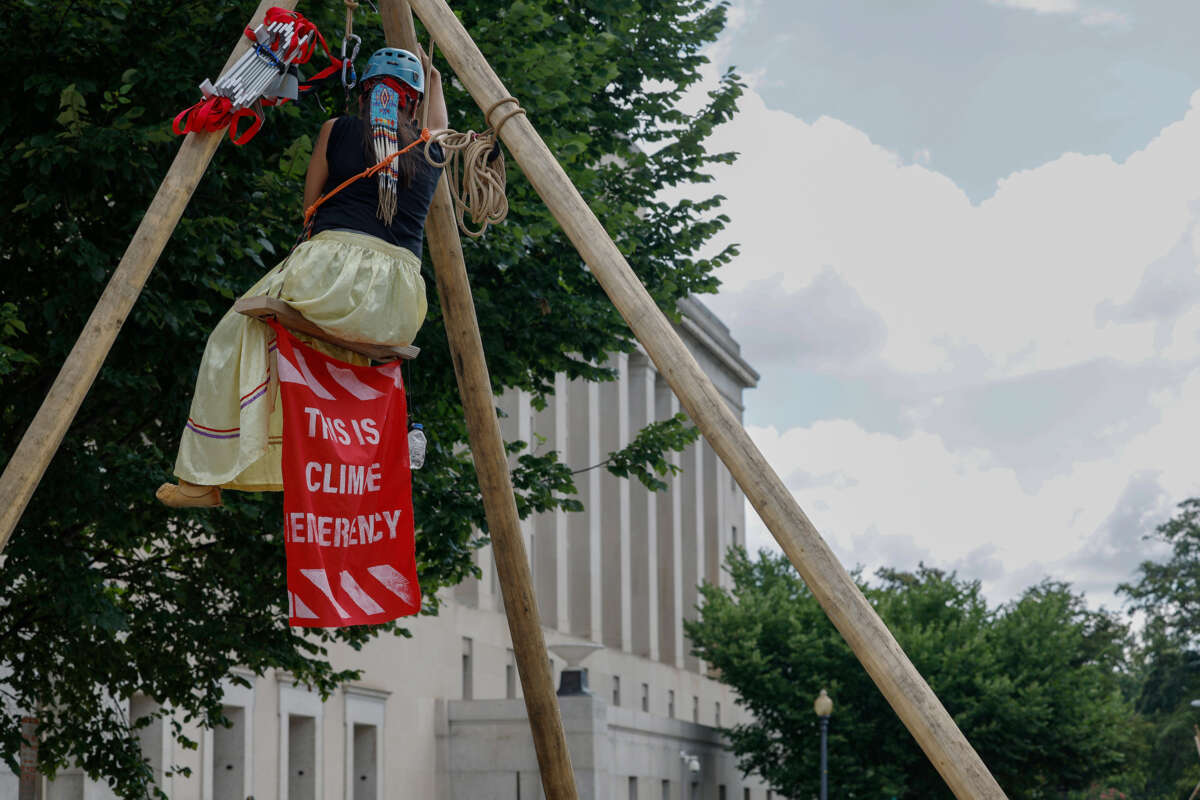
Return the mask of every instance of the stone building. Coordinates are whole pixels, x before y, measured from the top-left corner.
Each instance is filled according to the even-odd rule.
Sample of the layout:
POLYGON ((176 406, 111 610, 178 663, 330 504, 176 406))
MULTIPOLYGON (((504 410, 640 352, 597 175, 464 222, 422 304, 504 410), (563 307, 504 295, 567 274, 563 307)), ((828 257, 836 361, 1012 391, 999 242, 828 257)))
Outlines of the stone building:
MULTIPOLYGON (((744 501, 741 492, 707 443, 701 441, 673 459, 683 468, 666 492, 650 493, 637 482, 616 479, 599 467, 575 476, 585 511, 548 513, 525 521, 524 530, 546 640, 555 645, 589 643, 598 646, 583 662, 592 695, 560 698, 580 798, 587 800, 766 800, 772 796, 755 778, 743 779, 716 728, 741 718, 732 694, 689 652, 681 621, 694 615, 700 581, 727 583, 720 561, 729 545, 744 543, 744 501)), ((331 653, 335 666, 362 668, 363 678, 325 700, 292 683, 287 674, 248 675, 252 689, 228 684, 224 700, 232 728, 189 733, 201 742, 198 752, 177 750, 161 725, 142 731, 144 748, 168 796, 182 800, 298 799, 534 800, 543 796, 490 548, 477 553, 482 575, 448 591, 439 617, 411 620, 412 639, 380 637, 358 653, 344 647, 331 653), (163 774, 173 763, 190 766, 191 777, 163 774)), ((678 402, 649 359, 640 352, 612 359, 619 380, 599 385, 559 377, 546 409, 535 411, 525 393, 512 392, 499 399, 504 437, 531 442, 539 450, 556 450, 574 470, 597 465, 647 423, 677 413, 678 402)), ((681 335, 738 417, 742 412, 743 392, 758 381, 726 327, 699 302, 682 302, 681 335)), ((44 800, 98 800, 112 796, 108 789, 69 772, 42 787, 44 800)), ((0 775, 0 800, 16 799, 16 777, 0 775)), ((138 714, 153 701, 135 696, 130 709, 138 714)), ((552 655, 557 680, 566 662, 552 655)))

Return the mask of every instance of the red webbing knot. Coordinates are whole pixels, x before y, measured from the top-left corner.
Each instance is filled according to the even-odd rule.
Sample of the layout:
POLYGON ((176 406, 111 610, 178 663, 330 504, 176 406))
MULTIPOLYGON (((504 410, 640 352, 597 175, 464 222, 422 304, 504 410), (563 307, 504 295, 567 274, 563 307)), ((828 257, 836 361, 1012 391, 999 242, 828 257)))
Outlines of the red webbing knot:
MULTIPOLYGON (((295 35, 291 49, 283 53, 275 54, 282 60, 286 60, 296 48, 301 48, 292 62, 297 65, 307 63, 311 58, 315 50, 315 45, 319 42, 327 56, 332 57, 326 41, 315 24, 310 21, 298 12, 278 7, 270 7, 265 14, 263 24, 268 25, 276 23, 290 23, 294 25, 295 35), (310 33, 314 35, 302 48, 300 44, 301 40, 310 33)), ((253 41, 257 39, 252 29, 246 27, 245 35, 253 41)))
POLYGON ((231 99, 219 96, 211 96, 178 113, 171 126, 175 134, 215 132, 228 127, 231 141, 236 145, 241 146, 251 140, 261 127, 263 120, 260 114, 252 107, 233 111, 231 99), (237 133, 238 120, 246 117, 253 117, 254 121, 241 134, 237 133))
POLYGON ((239 146, 243 145, 249 141, 257 134, 263 123, 263 116, 255 109, 251 107, 241 109, 234 113, 229 125, 229 136, 233 144, 239 146), (238 120, 249 116, 254 120, 243 133, 238 136, 237 131, 238 120))

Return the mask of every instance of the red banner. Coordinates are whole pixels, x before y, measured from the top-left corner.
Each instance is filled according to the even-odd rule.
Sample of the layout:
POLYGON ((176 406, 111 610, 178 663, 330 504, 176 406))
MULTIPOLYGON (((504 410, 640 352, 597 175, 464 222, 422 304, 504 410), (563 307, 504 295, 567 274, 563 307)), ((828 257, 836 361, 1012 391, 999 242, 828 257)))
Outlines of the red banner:
POLYGON ((279 325, 272 323, 278 335, 278 369, 284 418, 283 465, 285 531, 290 625, 305 627, 329 627, 381 623, 420 611, 420 592, 416 573, 405 394, 397 361, 381 367, 360 367, 335 360, 301 343, 279 325))

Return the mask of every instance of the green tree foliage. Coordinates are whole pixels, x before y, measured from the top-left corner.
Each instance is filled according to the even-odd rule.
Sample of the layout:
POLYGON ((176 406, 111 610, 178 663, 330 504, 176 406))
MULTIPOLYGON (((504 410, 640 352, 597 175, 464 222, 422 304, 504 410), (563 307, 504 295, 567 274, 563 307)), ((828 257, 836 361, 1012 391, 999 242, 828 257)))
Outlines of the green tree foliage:
POLYGON ((1194 725, 1200 717, 1189 702, 1200 697, 1200 497, 1182 501, 1175 515, 1158 527, 1149 537, 1171 546, 1171 556, 1162 563, 1146 561, 1139 566, 1136 581, 1119 586, 1118 592, 1128 597, 1131 610, 1143 616, 1135 696, 1137 709, 1145 721, 1142 727, 1144 754, 1135 784, 1137 798, 1185 798, 1200 780, 1200 765, 1193 740, 1194 725))
POLYGON ((1172 550, 1171 556, 1164 564, 1146 560, 1139 567, 1139 577, 1135 582, 1121 585, 1118 590, 1128 597, 1132 610, 1146 614, 1146 629, 1150 634, 1182 649, 1193 650, 1200 646, 1200 498, 1192 498, 1181 503, 1175 516, 1156 528, 1151 537, 1169 545, 1172 550))
MULTIPOLYGON (((1127 746, 1129 709, 1117 683, 1127 631, 1110 613, 1090 611, 1065 585, 1048 581, 1030 588, 1018 600, 990 609, 978 584, 923 566, 914 573, 880 570, 877 583, 860 587, 1011 798, 1057 797, 1069 789, 1083 789, 1120 766, 1127 746)), ((829 728, 829 771, 833 796, 849 798, 950 798, 951 794, 784 556, 761 553, 756 560, 735 547, 726 564, 734 584, 730 590, 704 585, 699 620, 685 624, 696 654, 718 671, 756 720, 726 731, 742 769, 762 776, 784 796, 800 798, 817 794, 819 724, 811 706, 820 689, 827 688, 836 705, 829 728)))
MULTIPOLYGON (((107 776, 124 796, 142 795, 148 772, 113 701, 140 691, 167 703, 189 719, 219 722, 218 683, 236 663, 256 672, 281 667, 324 692, 345 678, 325 660, 325 644, 336 638, 359 648, 381 629, 360 627, 301 636, 287 628, 279 498, 226 493, 227 507, 215 512, 173 512, 152 501, 153 490, 169 473, 205 337, 235 296, 286 253, 299 230, 303 170, 324 111, 310 102, 269 110, 264 128, 248 146, 220 148, 17 529, 0 566, 0 659, 11 674, 4 682, 0 751, 12 764, 20 742, 14 707, 37 711, 44 768, 78 762, 93 776, 107 776)), ((81 0, 55 5, 17 0, 0 4, 0 29, 8 33, 0 59, 0 270, 0 463, 10 457, 136 228, 180 144, 168 129, 174 113, 196 101, 201 78, 214 78, 256 4, 251 1, 81 0)), ((697 253, 724 225, 719 199, 669 204, 655 199, 663 188, 707 181, 706 168, 733 157, 704 150, 709 132, 732 113, 741 85, 728 73, 694 116, 673 109, 706 60, 699 51, 723 29, 725 7, 701 0, 459 0, 454 7, 662 308, 672 314, 678 297, 715 288, 712 271, 735 254, 730 247, 707 259, 697 253)), ((515 165, 509 175, 509 222, 466 244, 466 256, 495 390, 520 386, 541 401, 557 372, 593 380, 613 377, 602 365, 606 354, 632 350, 631 334, 515 165)), ((411 407, 431 435, 426 467, 415 476, 419 573, 432 612, 435 592, 473 572, 471 557, 486 532, 430 265, 424 265, 431 306, 409 382, 411 407)), ((574 506, 571 468, 537 447, 514 471, 521 512, 574 506)), ((678 423, 638 441, 639 453, 614 462, 628 474, 653 479, 656 451, 685 435, 678 423)), ((452 128, 481 130, 482 116, 445 65, 452 128)), ((300 8, 337 42, 344 5, 326 2, 300 8)), ((379 20, 362 5, 356 27, 368 51, 383 44, 379 20)), ((344 104, 340 90, 329 90, 323 104, 336 111, 344 104)))

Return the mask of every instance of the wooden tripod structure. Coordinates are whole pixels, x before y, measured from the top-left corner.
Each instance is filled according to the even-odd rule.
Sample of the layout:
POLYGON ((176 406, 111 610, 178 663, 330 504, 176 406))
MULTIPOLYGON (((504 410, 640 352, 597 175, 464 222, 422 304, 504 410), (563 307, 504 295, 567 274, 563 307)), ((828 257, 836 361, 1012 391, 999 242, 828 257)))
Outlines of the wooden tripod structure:
MULTIPOLYGON (((964 800, 1003 800, 1004 792, 740 424, 525 116, 521 113, 504 124, 499 135, 705 437, 723 461, 843 637, 957 798, 964 800)), ((575 800, 577 793, 538 615, 512 487, 447 181, 443 174, 425 224, 448 338, 464 408, 513 644, 546 797, 556 800, 575 800)), ((219 132, 188 135, 126 252, 47 397, 0 478, 0 552, 5 545, 222 138, 219 132)), ((380 0, 387 44, 416 50, 413 8, 437 41, 451 67, 481 109, 491 109, 510 96, 445 0, 380 0)), ((251 25, 260 21, 269 6, 295 7, 295 0, 262 0, 251 25)), ((248 46, 241 41, 227 63, 228 67, 248 46)))

